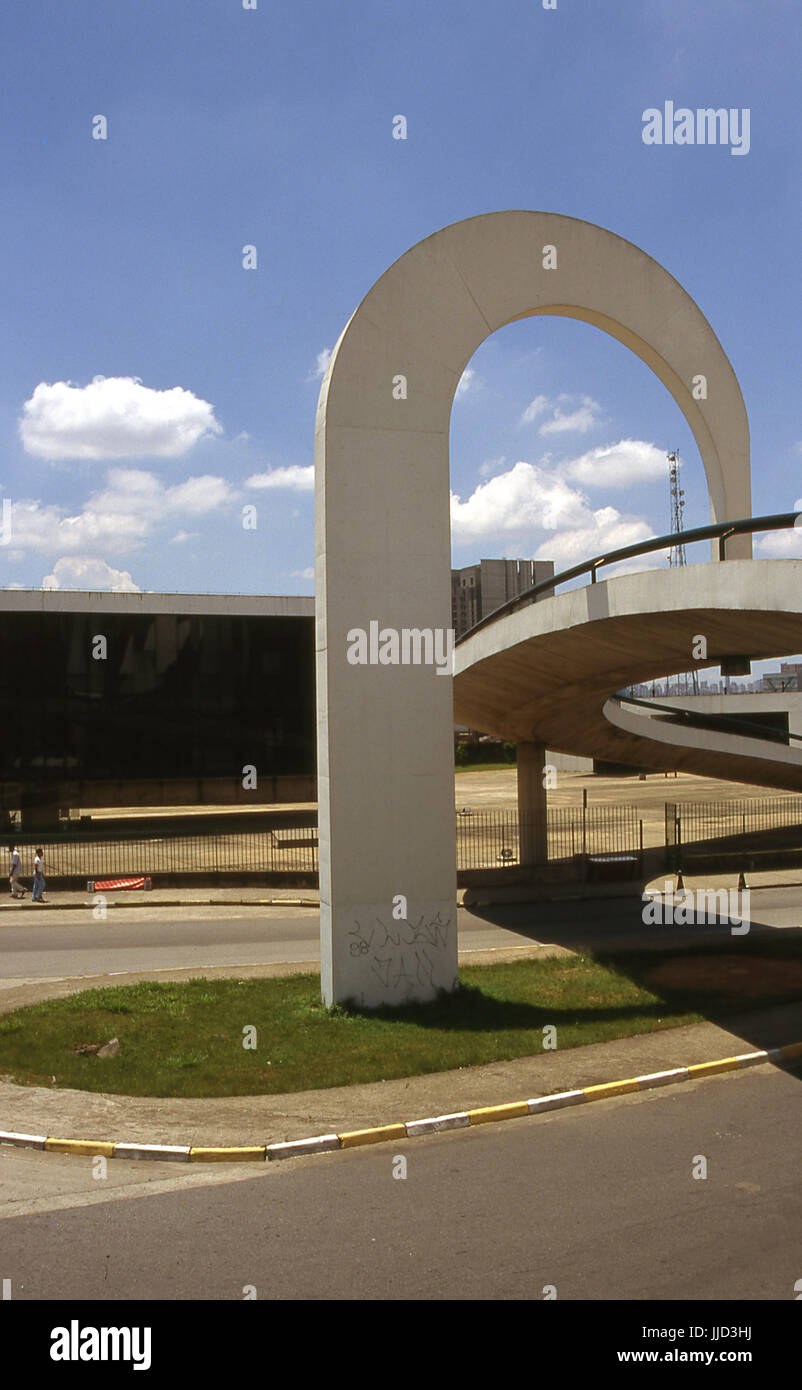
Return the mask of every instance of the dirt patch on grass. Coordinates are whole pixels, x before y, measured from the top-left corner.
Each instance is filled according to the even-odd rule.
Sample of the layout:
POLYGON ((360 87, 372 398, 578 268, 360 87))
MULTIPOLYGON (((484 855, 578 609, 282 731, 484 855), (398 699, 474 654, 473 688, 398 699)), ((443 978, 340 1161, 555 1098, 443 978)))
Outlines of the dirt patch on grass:
POLYGON ((794 991, 802 994, 802 961, 748 955, 738 960, 717 955, 694 954, 665 961, 647 972, 643 983, 657 990, 697 990, 742 998, 745 1002, 754 999, 786 996, 794 991))

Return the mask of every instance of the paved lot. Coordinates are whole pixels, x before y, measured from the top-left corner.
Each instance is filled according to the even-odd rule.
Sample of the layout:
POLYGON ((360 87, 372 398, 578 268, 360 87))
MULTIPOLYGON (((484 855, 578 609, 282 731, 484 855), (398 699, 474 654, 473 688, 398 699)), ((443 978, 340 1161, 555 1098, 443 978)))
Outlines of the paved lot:
MULTIPOLYGON (((642 781, 639 776, 605 777, 597 775, 558 772, 556 786, 548 791, 549 808, 581 807, 583 791, 587 791, 589 807, 622 806, 634 808, 643 820, 644 847, 662 846, 665 842, 665 802, 718 803, 742 800, 754 801, 767 797, 793 797, 792 793, 778 793, 776 788, 767 788, 680 773, 676 776, 655 772, 648 773, 642 781)), ((469 806, 475 810, 517 810, 517 774, 514 765, 483 772, 460 771, 455 778, 456 807, 469 806)))
MULTIPOLYGON (((680 773, 675 776, 657 772, 649 772, 642 781, 638 775, 607 777, 590 773, 557 772, 557 786, 549 789, 548 800, 551 807, 581 807, 583 790, 588 790, 588 805, 628 805, 641 808, 648 819, 663 822, 663 808, 666 801, 715 802, 783 796, 776 789, 680 773)), ((501 809, 517 809, 517 771, 514 765, 477 772, 463 769, 455 774, 455 800, 458 807, 465 805, 501 809)))

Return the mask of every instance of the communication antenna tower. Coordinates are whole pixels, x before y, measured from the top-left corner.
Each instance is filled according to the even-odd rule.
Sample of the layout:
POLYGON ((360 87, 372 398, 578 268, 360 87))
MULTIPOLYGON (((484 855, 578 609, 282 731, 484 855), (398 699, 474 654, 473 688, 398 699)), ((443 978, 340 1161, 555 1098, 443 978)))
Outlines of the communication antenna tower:
MULTIPOLYGON (((678 449, 668 453, 671 517, 671 533, 680 536, 684 529, 684 516, 685 494, 680 485, 680 463, 678 449)), ((670 567, 684 567, 687 563, 685 544, 679 539, 671 547, 669 561, 670 567)), ((692 693, 699 694, 699 683, 697 671, 692 671, 691 676, 692 693)), ((677 693, 681 693, 681 678, 677 676, 677 693)))
MULTIPOLYGON (((684 528, 684 491, 680 486, 680 478, 679 474, 680 464, 678 451, 674 450, 668 454, 671 515, 671 534, 677 534, 682 532, 684 528)), ((687 562, 685 548, 683 542, 677 541, 670 549, 669 563, 670 567, 685 566, 687 562)))

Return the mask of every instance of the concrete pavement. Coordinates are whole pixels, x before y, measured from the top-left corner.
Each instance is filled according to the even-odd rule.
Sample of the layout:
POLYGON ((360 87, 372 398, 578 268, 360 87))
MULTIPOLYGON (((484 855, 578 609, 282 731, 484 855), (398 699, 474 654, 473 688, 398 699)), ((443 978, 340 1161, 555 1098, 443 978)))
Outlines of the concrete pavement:
MULTIPOLYGON (((85 906, 59 912, 16 905, 0 917, 0 1009, 104 983, 104 976, 133 980, 152 974, 159 979, 187 978, 187 973, 281 973, 272 967, 316 969, 319 958, 319 927, 316 907, 295 907, 290 899, 269 910, 246 900, 241 906, 189 900, 178 910, 160 902, 129 913, 124 902, 99 921, 85 906), (6 1001, 10 989, 19 993, 6 1001)), ((707 945, 715 939, 729 939, 727 928, 709 924, 643 929, 640 897, 583 899, 576 896, 555 901, 545 898, 533 903, 506 903, 461 909, 458 915, 460 961, 502 959, 486 953, 504 950, 510 960, 522 951, 535 948, 542 954, 558 954, 564 950, 641 949, 707 945)), ((747 916, 751 918, 750 935, 800 926, 801 914, 797 886, 777 887, 773 885, 754 886, 747 916)), ((690 890, 703 880, 687 879, 690 890)))
POLYGON ((0 1174, 7 1193, 0 1228, 4 1276, 10 1278, 12 1299, 219 1299, 310 1299, 348 1300, 545 1299, 549 1288, 559 1300, 795 1300, 802 1218, 798 1162, 802 1130, 798 1076, 761 1067, 752 1073, 715 1077, 672 1090, 623 1096, 598 1105, 375 1148, 278 1164, 179 1172, 110 1160, 106 1179, 96 1176, 92 1162, 0 1149, 0 1174), (58 1171, 62 1186, 58 1196, 42 1196, 58 1171), (706 1159, 706 1176, 699 1176, 699 1155, 706 1159))

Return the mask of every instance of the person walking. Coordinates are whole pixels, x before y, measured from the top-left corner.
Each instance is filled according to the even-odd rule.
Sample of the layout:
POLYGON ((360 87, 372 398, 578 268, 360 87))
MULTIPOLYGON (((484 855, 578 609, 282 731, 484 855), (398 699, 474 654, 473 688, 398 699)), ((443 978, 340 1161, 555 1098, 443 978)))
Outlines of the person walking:
POLYGON ((20 880, 21 868, 21 859, 17 845, 11 846, 11 856, 9 878, 10 889, 12 897, 16 899, 22 899, 25 894, 25 890, 20 880))
POLYGON ((43 849, 40 845, 37 849, 34 861, 34 878, 31 898, 32 902, 36 902, 42 905, 46 905, 42 896, 46 886, 43 870, 43 849))

